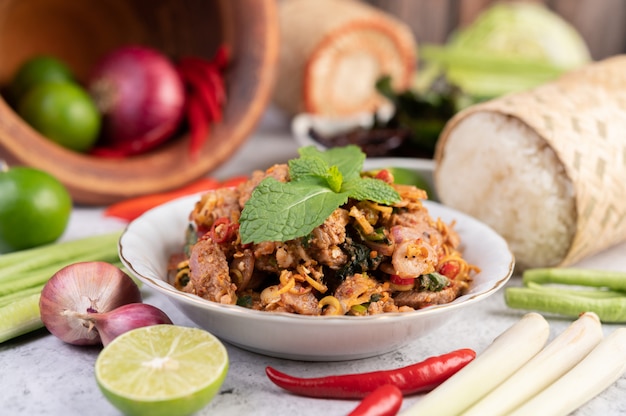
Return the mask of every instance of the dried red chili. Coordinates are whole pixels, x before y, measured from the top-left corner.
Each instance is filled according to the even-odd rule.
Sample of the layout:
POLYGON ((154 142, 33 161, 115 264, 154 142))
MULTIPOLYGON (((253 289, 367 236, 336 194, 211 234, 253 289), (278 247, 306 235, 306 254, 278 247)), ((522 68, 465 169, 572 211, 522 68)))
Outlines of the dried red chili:
POLYGON ((271 367, 266 367, 266 374, 271 381, 278 386, 295 394, 310 397, 351 399, 362 398, 383 385, 392 384, 399 388, 403 395, 407 395, 429 391, 438 386, 474 359, 476 355, 475 351, 468 349, 459 349, 443 355, 431 357, 417 363, 398 369, 310 378, 295 377, 281 372, 271 367))
POLYGON ((352 412, 350 412, 348 416, 393 416, 397 414, 401 407, 403 399, 403 395, 399 388, 392 384, 388 384, 379 387, 371 393, 366 396, 352 412))

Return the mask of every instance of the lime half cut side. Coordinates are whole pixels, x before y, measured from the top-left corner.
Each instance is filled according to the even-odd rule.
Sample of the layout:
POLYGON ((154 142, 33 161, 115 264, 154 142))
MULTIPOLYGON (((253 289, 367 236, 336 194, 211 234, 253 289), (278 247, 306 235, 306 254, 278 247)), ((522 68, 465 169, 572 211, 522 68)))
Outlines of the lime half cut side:
POLYGON ((118 337, 103 349, 96 360, 95 369, 96 380, 105 397, 115 406, 126 415, 162 415, 172 416, 193 414, 208 404, 217 393, 227 375, 229 362, 227 352, 223 344, 214 336, 208 332, 200 329, 173 325, 153 325, 132 330, 118 337))

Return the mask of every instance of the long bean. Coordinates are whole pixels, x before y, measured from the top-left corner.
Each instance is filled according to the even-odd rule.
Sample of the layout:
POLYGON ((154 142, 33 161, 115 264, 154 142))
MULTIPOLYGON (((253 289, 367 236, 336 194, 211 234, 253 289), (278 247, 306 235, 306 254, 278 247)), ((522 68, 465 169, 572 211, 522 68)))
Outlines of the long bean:
POLYGON ((569 294, 558 293, 550 291, 525 287, 510 287, 505 289, 505 300, 508 306, 513 308, 538 311, 572 317, 576 317, 585 312, 594 312, 598 315, 602 322, 611 323, 619 323, 626 322, 626 296, 622 297, 606 298, 594 298, 569 294))
POLYGON ((547 291, 556 294, 572 295, 600 299, 626 297, 626 292, 618 291, 605 288, 571 288, 547 285, 543 285, 530 281, 532 282, 526 282, 526 287, 533 289, 547 291))
POLYGON ((529 282, 544 284, 560 284, 578 286, 603 287, 619 291, 626 291, 626 272, 603 270, 595 270, 576 268, 538 268, 534 269, 528 269, 523 272, 522 280, 525 285, 529 282))

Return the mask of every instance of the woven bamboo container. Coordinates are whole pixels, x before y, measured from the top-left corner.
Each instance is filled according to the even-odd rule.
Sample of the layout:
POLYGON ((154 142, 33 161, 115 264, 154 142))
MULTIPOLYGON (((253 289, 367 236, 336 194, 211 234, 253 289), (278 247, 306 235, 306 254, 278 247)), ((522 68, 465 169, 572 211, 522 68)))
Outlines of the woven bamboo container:
POLYGON ((172 58, 189 55, 211 58, 219 44, 225 43, 232 50, 232 59, 227 76, 228 101, 224 110, 223 121, 213 128, 197 161, 190 160, 188 149, 189 135, 183 134, 152 152, 122 160, 113 160, 88 156, 67 150, 44 138, 26 124, 5 101, 0 99, 0 157, 12 165, 29 165, 51 173, 67 186, 77 204, 97 205, 110 203, 126 198, 176 188, 208 173, 227 160, 247 138, 260 118, 270 97, 274 82, 279 40, 275 0, 221 0, 201 1, 156 0, 149 2, 138 0, 73 1, 51 0, 0 0, 0 84, 6 85, 20 64, 32 55, 46 53, 66 61, 81 81, 96 61, 107 52, 117 47, 130 44, 140 44, 156 48, 172 58))
MULTIPOLYGON (((541 217, 558 208, 546 206, 543 212, 527 212, 523 205, 511 207, 507 200, 491 200, 492 206, 471 208, 459 201, 475 192, 489 192, 489 184, 466 183, 467 187, 452 189, 443 183, 462 183, 463 168, 447 170, 449 153, 454 150, 450 141, 463 124, 480 115, 498 115, 502 125, 520 124, 539 140, 538 148, 554 155, 555 172, 562 172, 565 178, 564 186, 571 190, 573 205, 572 219, 573 231, 562 256, 547 264, 540 263, 527 252, 515 253, 523 263, 534 267, 571 265, 588 256, 626 240, 626 139, 626 56, 619 55, 570 72, 556 81, 525 92, 513 94, 471 107, 460 113, 447 124, 439 140, 436 155, 435 181, 441 199, 471 213, 489 224, 497 211, 514 222, 523 215, 541 217)), ((513 245, 541 233, 541 229, 532 229, 525 232, 506 236, 513 245)), ((479 156, 485 148, 467 143, 472 150, 466 153, 467 161, 479 156)), ((492 178, 494 182, 515 184, 516 172, 512 169, 507 177, 492 178)), ((507 156, 508 160, 528 160, 528 154, 522 151, 507 156)), ((491 139, 496 147, 502 136, 494 135, 491 139)), ((497 162, 504 166, 509 162, 505 160, 497 162)), ((457 136, 459 144, 464 137, 457 136)))

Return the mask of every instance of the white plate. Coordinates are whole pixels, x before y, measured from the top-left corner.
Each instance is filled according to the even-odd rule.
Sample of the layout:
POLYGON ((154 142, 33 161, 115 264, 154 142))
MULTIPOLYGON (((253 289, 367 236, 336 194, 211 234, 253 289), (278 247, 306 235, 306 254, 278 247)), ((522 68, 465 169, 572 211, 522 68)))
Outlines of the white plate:
POLYGON ((178 290, 167 283, 167 263, 170 255, 181 250, 190 212, 199 197, 191 196, 172 201, 151 210, 129 224, 120 239, 119 250, 121 260, 130 272, 152 289, 167 297, 192 320, 224 341, 248 350, 275 357, 313 361, 328 361, 364 358, 395 350, 445 323, 451 316, 472 306, 501 289, 511 276, 514 266, 514 259, 505 241, 488 226, 464 214, 433 202, 425 202, 433 217, 439 217, 446 222, 457 221, 456 229, 462 240, 462 249, 467 260, 482 269, 476 276, 468 293, 445 305, 438 305, 407 313, 391 313, 364 317, 342 316, 306 316, 284 313, 274 313, 251 310, 239 306, 218 304, 178 290))

